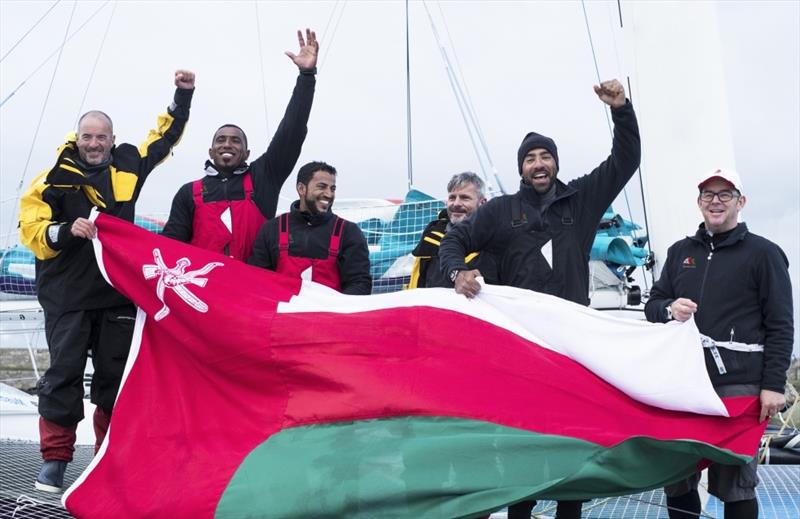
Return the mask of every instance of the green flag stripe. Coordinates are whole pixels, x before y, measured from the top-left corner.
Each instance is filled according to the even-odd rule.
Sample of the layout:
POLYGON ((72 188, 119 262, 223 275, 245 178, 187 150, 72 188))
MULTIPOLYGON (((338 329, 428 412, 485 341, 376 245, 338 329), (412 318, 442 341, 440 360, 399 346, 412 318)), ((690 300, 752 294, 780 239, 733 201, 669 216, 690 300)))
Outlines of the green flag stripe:
POLYGON ((217 518, 274 517, 408 517, 445 518, 473 516, 525 498, 576 499, 627 494, 661 486, 692 474, 701 458, 727 463, 746 463, 747 458, 694 441, 661 441, 638 436, 610 448, 569 437, 539 434, 480 421, 431 417, 407 417, 295 427, 274 435, 251 452, 232 477, 216 509, 217 518))

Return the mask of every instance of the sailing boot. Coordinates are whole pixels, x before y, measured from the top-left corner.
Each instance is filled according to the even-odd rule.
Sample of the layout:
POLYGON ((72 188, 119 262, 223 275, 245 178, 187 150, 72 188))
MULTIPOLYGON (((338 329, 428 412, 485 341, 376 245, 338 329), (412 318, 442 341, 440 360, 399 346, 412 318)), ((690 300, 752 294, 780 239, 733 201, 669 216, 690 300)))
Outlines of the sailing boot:
POLYGON ((65 470, 67 465, 67 461, 57 460, 45 460, 40 470, 35 483, 35 488, 42 491, 53 493, 60 493, 63 489, 63 482, 65 470))

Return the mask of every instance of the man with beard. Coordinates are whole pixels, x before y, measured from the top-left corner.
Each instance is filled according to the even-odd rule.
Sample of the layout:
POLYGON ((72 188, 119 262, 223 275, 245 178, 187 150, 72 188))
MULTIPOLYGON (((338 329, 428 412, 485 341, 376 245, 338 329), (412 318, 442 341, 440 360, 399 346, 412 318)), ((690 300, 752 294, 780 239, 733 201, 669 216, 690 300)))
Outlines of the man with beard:
POLYGON ((178 70, 175 75, 174 101, 140 147, 125 143, 116 146, 111 119, 102 111, 89 111, 80 118, 76 134, 60 147, 55 165, 37 177, 20 201, 20 239, 36 256, 36 282, 39 301, 44 311, 46 335, 50 357, 50 366, 38 383, 40 448, 44 462, 35 483, 37 489, 49 492, 61 492, 66 464, 72 461, 77 425, 84 417, 83 396, 83 377, 89 349, 94 369, 91 385, 91 401, 97 406, 93 418, 97 452, 105 436, 131 343, 136 313, 135 306, 106 282, 96 263, 92 240, 96 234, 96 226, 88 218, 92 209, 131 221, 135 220, 135 205, 145 181, 153 169, 170 155, 173 147, 180 139, 188 118, 195 80, 193 72, 178 70))
MULTIPOLYGON (((660 278, 654 285, 644 311, 650 322, 686 321, 693 317, 703 339, 706 367, 715 391, 721 396, 758 395, 760 402, 760 422, 773 416, 785 406, 784 388, 793 345, 792 291, 786 256, 779 246, 749 231, 746 224, 738 222, 738 216, 746 201, 739 176, 734 170, 717 170, 702 175, 697 202, 703 221, 696 233, 670 246, 660 278)), ((732 519, 758 518, 758 503, 756 498, 758 445, 754 444, 752 462, 746 465, 710 465, 708 473, 708 492, 725 503, 724 517, 732 519)), ((696 473, 687 479, 665 487, 670 519, 697 518, 702 511, 697 487, 701 473, 696 473)))
POLYGON ((234 124, 224 124, 214 134, 205 167, 206 176, 182 186, 173 199, 170 214, 162 235, 245 261, 251 255, 254 240, 264 220, 274 217, 281 188, 296 164, 307 132, 307 124, 314 96, 316 67, 319 45, 314 31, 306 29, 306 40, 298 30, 299 54, 286 53, 299 69, 299 75, 285 114, 265 153, 248 165, 247 160, 250 154, 247 138, 243 130, 234 124))
POLYGON ((299 199, 291 204, 290 212, 266 222, 257 235, 249 264, 272 270, 285 275, 307 279, 326 285, 345 294, 356 295, 369 295, 372 288, 367 242, 358 226, 335 215, 331 209, 335 198, 337 173, 334 167, 323 162, 311 162, 299 168, 296 187, 299 199))
MULTIPOLYGON (((518 151, 518 168, 521 179, 519 192, 491 199, 470 218, 447 233, 441 244, 439 254, 442 272, 454 282, 456 292, 472 298, 480 291, 480 271, 467 265, 463 258, 470 251, 481 251, 495 256, 499 284, 529 289, 550 294, 584 305, 589 305, 589 279, 588 258, 597 228, 603 214, 638 168, 641 153, 638 126, 632 105, 626 98, 623 86, 615 79, 593 87, 601 101, 610 106, 615 127, 611 155, 590 173, 565 184, 556 178, 559 171, 559 158, 555 142, 550 138, 533 132, 526 135, 518 151)), ((581 503, 577 501, 563 501, 558 504, 557 518, 562 519, 581 516, 581 503)), ((509 519, 528 518, 535 501, 525 501, 509 507, 509 519)))
MULTIPOLYGON (((453 176, 447 184, 448 195, 445 208, 439 213, 438 218, 427 225, 418 244, 412 252, 415 260, 408 288, 444 287, 452 288, 453 284, 441 271, 439 264, 438 250, 442 239, 453 226, 467 218, 480 206, 487 202, 484 193, 485 186, 483 180, 474 172, 464 172, 453 176)), ((491 277, 494 267, 489 256, 474 252, 465 257, 465 263, 471 267, 480 270, 485 279, 491 277)))

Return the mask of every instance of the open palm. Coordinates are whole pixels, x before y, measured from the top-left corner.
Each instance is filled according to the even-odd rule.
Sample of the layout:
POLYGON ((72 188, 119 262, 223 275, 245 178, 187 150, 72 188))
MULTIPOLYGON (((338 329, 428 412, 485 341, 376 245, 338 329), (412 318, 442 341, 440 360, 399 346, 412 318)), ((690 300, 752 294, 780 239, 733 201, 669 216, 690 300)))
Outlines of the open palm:
POLYGON ((308 69, 312 69, 316 66, 319 47, 315 32, 306 28, 306 38, 303 37, 302 31, 298 30, 297 33, 300 49, 298 55, 288 51, 285 53, 301 70, 308 69))

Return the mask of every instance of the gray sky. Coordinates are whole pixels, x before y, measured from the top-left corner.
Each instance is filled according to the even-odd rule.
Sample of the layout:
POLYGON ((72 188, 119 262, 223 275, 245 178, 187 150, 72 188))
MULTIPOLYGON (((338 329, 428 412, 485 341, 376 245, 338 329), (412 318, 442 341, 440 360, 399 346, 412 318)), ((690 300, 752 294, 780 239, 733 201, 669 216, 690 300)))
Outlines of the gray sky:
MULTIPOLYGON (((296 68, 282 52, 297 49, 295 29, 305 27, 316 29, 321 45, 317 92, 300 163, 323 159, 339 168, 339 197, 401 198, 407 189, 404 2, 187 2, 126 1, 108 5, 64 47, 57 70, 55 56, 21 86, 0 110, 0 190, 3 246, 16 218, 12 208, 23 171, 23 186, 54 161, 54 152, 81 112, 95 108, 108 112, 114 120, 118 142, 139 143, 172 98, 172 71, 186 67, 197 72, 197 87, 190 124, 173 157, 159 167, 149 179, 138 204, 139 214, 166 213, 177 187, 200 176, 214 128, 231 121, 246 129, 254 156, 262 152, 281 117, 296 77, 296 68), (34 136, 52 77, 53 83, 35 142, 34 136), (109 32, 101 51, 100 43, 108 26, 109 32)), ((559 147, 562 180, 587 173, 608 154, 610 139, 603 107, 591 90, 597 77, 581 2, 475 2, 427 2, 438 29, 453 59, 460 66, 496 169, 507 189, 517 189, 516 149, 524 133, 533 130, 554 137, 559 147)), ((800 223, 800 2, 712 2, 718 21, 736 166, 742 176, 749 200, 743 216, 752 230, 777 242, 790 258, 797 317, 800 255, 797 233, 800 223)), ((479 169, 422 2, 411 2, 412 143, 415 187, 442 197, 446 181, 454 172, 479 169)), ((0 63, 0 98, 5 99, 61 44, 74 6, 70 34, 104 3, 63 1, 0 63)), ((626 77, 631 67, 615 1, 587 1, 587 13, 601 78, 626 77)), ((54 2, 6 1, 0 2, 0 55, 5 55, 54 2)), ((679 107, 683 101, 712 98, 692 77, 664 77, 663 103, 679 107)), ((675 183, 684 185, 699 172, 680 146, 672 155, 675 183)), ((635 220, 642 222, 638 180, 628 189, 635 220)), ((695 223, 674 232, 688 235, 700 217, 696 210, 675 209, 695 223)), ((623 21, 640 4, 622 1, 623 21)), ((294 198, 294 182, 288 181, 282 194, 294 198)), ((685 9, 688 3, 660 4, 669 9, 685 9)), ((683 38, 682 27, 676 25, 673 38, 683 38)), ((655 124, 639 115, 642 128, 655 124)), ((623 203, 614 207, 627 216, 623 203)))

